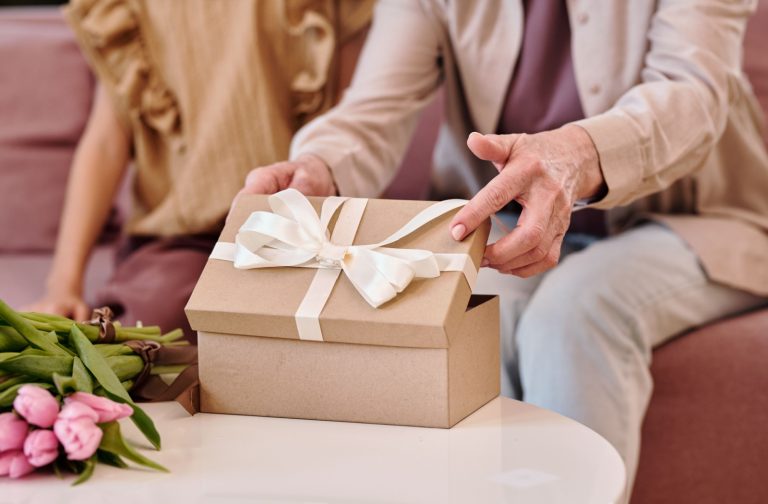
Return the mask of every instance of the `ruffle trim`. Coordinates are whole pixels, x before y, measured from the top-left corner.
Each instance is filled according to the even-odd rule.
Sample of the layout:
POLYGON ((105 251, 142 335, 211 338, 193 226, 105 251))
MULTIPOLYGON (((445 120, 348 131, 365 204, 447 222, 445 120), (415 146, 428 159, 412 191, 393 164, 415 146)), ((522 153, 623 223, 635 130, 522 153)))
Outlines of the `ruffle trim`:
POLYGON ((290 84, 290 88, 293 96, 292 111, 295 117, 304 117, 311 116, 321 111, 328 98, 329 90, 327 86, 336 48, 336 31, 331 21, 324 15, 308 6, 288 12, 296 7, 288 2, 284 8, 286 30, 289 36, 303 41, 303 56, 300 66, 290 84))
POLYGON ((151 65, 145 42, 142 37, 138 14, 126 0, 71 0, 67 13, 79 38, 84 51, 90 55, 96 71, 104 83, 110 85, 114 94, 130 117, 137 112, 143 123, 153 129, 166 134, 178 133, 180 129, 180 115, 176 98, 151 65))

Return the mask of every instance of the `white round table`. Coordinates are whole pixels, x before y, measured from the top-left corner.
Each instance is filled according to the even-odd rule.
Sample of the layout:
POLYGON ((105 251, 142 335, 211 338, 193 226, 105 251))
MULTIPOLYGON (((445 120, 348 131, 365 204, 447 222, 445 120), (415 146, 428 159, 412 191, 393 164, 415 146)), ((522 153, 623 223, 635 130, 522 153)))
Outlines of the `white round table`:
MULTIPOLYGON (((609 443, 585 426, 552 412, 505 398, 497 398, 450 430, 206 414, 190 416, 176 403, 145 404, 145 410, 154 418, 163 438, 163 451, 146 454, 172 470, 171 475, 137 469, 122 470, 100 465, 90 481, 78 487, 70 487, 71 478, 61 480, 50 474, 33 475, 21 480, 0 479, 0 503, 82 504, 143 503, 183 504, 202 503, 342 503, 346 504, 415 503, 616 503, 625 486, 625 470, 619 455, 609 443)), ((127 437, 137 441, 141 439, 129 423, 123 423, 127 437)))

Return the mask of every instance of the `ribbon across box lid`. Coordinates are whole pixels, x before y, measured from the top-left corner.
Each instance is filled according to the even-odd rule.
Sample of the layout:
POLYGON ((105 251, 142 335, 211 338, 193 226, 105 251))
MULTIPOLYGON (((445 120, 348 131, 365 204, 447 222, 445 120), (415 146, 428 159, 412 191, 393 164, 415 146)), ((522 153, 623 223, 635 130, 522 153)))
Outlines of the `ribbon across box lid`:
POLYGON ((239 199, 201 276, 186 309, 192 327, 198 331, 294 339, 320 339, 324 341, 393 346, 443 348, 448 345, 447 328, 458 321, 466 309, 471 293, 470 283, 480 262, 489 231, 488 222, 462 242, 454 242, 448 231, 448 224, 461 203, 348 199, 344 198, 309 198, 309 205, 299 193, 286 191, 272 196, 246 196, 239 199), (399 282, 397 268, 391 273, 394 289, 403 289, 392 299, 389 285, 366 285, 369 275, 363 266, 367 262, 388 262, 391 256, 409 258, 421 275, 433 276, 436 263, 443 271, 433 278, 415 278, 409 283, 399 282), (325 283, 330 295, 319 305, 307 306, 307 293, 322 290, 316 283, 325 283), (340 261, 348 252, 346 246, 352 238, 354 261, 346 260, 343 275, 338 270, 340 261), (319 327, 312 332, 312 310, 320 310, 319 327), (370 251, 377 243, 400 236, 398 240, 370 251), (330 230, 321 244, 316 238, 326 227, 330 230), (313 244, 306 249, 291 246, 299 242, 313 244), (289 267, 272 267, 290 263, 289 267))

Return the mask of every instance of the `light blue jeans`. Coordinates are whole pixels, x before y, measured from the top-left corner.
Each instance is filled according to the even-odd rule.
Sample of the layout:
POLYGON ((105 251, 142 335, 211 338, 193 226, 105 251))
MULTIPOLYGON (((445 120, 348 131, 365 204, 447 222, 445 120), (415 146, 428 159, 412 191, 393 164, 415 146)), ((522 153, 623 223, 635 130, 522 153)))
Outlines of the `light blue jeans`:
MULTIPOLYGON (((680 237, 662 225, 650 223, 590 244, 569 238, 564 248, 565 258, 550 272, 528 279, 507 276, 487 268, 482 269, 474 292, 500 294, 502 339, 502 394, 553 410, 587 425, 613 444, 625 461, 629 493, 638 463, 641 425, 653 386, 649 368, 654 347, 687 330, 713 320, 766 304, 768 300, 708 281, 695 255, 680 237)), ((491 242, 504 234, 494 225, 491 242)), ((514 227, 513 217, 503 218, 509 227, 514 227)))

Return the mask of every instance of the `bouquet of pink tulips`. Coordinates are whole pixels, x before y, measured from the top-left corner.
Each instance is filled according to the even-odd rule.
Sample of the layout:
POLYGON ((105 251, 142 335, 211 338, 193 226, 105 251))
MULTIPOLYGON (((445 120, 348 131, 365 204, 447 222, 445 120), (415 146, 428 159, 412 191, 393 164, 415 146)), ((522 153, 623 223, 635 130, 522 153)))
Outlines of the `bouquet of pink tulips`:
POLYGON ((21 477, 38 468, 51 466, 57 474, 67 471, 79 474, 75 485, 89 479, 98 462, 127 468, 126 460, 161 471, 166 469, 138 453, 122 437, 118 420, 129 417, 155 448, 160 449, 160 437, 151 419, 134 401, 129 393, 159 372, 179 373, 191 363, 188 352, 183 358, 157 359, 161 350, 173 350, 187 343, 178 341, 182 334, 179 330, 163 335, 157 327, 124 327, 112 321, 109 312, 94 312, 98 316, 90 322, 78 323, 62 317, 33 313, 17 313, 0 300, 0 476, 21 477))
POLYGON ((123 440, 117 420, 129 417, 134 413, 130 406, 85 392, 76 392, 64 398, 63 407, 49 391, 36 385, 24 385, 19 389, 13 404, 14 411, 0 414, 0 476, 19 478, 39 468, 51 465, 58 472, 67 469, 80 475, 75 484, 85 481, 91 476, 97 461, 125 468, 124 458, 144 466, 163 471, 167 470, 138 453, 123 440))

